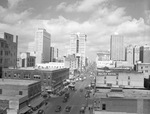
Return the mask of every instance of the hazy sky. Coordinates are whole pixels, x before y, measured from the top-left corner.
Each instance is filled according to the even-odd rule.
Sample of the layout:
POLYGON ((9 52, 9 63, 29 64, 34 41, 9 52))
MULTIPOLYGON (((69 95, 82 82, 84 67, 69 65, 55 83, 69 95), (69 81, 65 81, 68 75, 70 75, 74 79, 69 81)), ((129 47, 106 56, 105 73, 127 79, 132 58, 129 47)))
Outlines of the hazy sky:
POLYGON ((15 35, 19 35, 19 51, 26 51, 29 42, 33 42, 34 38, 35 29, 38 27, 44 27, 51 35, 52 45, 60 49, 61 53, 65 53, 69 45, 69 34, 79 32, 87 34, 87 56, 90 58, 95 59, 97 50, 109 50, 110 36, 116 32, 124 36, 126 45, 131 44, 135 45, 139 45, 150 44, 150 0, 0 0, 0 32, 7 32, 15 35))

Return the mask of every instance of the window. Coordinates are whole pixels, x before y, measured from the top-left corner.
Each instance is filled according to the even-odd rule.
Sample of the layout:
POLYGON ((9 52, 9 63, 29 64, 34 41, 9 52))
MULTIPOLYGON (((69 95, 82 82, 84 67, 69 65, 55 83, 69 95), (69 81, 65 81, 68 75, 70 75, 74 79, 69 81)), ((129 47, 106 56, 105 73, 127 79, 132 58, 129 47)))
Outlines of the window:
POLYGON ((118 85, 118 81, 116 81, 116 85, 118 85))
POLYGON ((19 91, 19 95, 23 95, 23 92, 21 91, 19 91))
POLYGON ((148 66, 145 66, 145 68, 148 68, 148 66))
POLYGON ((2 94, 2 89, 0 89, 0 94, 2 94))
POLYGON ((106 79, 106 76, 103 78, 106 79))
POLYGON ((146 73, 148 73, 148 70, 145 70, 146 73))
POLYGON ((128 85, 130 85, 130 81, 128 81, 128 85))
POLYGON ((106 110, 106 104, 102 104, 102 110, 106 110))
POLYGON ((0 63, 2 63, 2 59, 0 59, 0 63))
POLYGON ((104 80, 104 84, 106 84, 106 80, 104 80))
POLYGON ((0 55, 3 55, 3 51, 1 49, 0 55))
POLYGON ((18 77, 16 76, 18 75, 14 74, 14 78, 18 77))
POLYGON ((116 79, 118 79, 118 76, 116 76, 116 79))
POLYGON ((130 76, 128 76, 128 80, 130 80, 130 76))
POLYGON ((140 68, 143 69, 143 67, 140 68))

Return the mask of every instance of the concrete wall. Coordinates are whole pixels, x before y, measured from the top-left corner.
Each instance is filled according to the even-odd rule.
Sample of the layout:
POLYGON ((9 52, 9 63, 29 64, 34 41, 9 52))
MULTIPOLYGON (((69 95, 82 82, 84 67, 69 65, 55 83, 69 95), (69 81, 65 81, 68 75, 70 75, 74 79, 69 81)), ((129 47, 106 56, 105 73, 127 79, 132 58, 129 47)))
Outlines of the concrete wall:
POLYGON ((137 111, 137 100, 135 99, 127 99, 113 98, 101 98, 101 110, 103 108, 103 104, 107 105, 106 106, 106 110, 105 108, 106 111, 115 112, 123 112, 132 113, 136 113, 137 111))

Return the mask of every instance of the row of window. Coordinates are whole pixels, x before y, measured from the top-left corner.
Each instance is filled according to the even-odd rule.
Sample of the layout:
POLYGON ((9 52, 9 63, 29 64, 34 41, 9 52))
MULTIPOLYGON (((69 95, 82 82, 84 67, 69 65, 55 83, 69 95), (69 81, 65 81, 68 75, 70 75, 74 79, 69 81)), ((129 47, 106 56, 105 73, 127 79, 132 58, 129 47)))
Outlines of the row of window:
MULTIPOLYGON (((31 75, 29 74, 24 74, 23 78, 26 79, 31 79, 31 75)), ((33 78, 36 79, 41 79, 41 76, 39 75, 33 75, 33 78)), ((14 74, 14 78, 18 78, 16 77, 21 78, 19 72, 18 74, 14 74)), ((45 75, 44 74, 44 79, 47 79, 47 76, 45 75)), ((48 80, 49 79, 51 79, 51 76, 48 76, 48 80)), ((5 77, 7 77, 7 73, 5 73, 5 77)), ((9 73, 8 77, 10 78, 11 76, 9 73)))
MULTIPOLYGON (((107 84, 106 80, 104 80, 104 84, 107 84)), ((118 85, 118 81, 116 81, 116 85, 118 85)), ((128 85, 130 85, 130 81, 128 81, 128 85)))
MULTIPOLYGON (((130 80, 130 76, 128 76, 128 80, 130 80)), ((118 76, 116 76, 116 79, 118 79, 118 76)), ((106 79, 106 76, 103 78, 106 79)))
MULTIPOLYGON (((18 95, 19 93, 19 95, 23 95, 23 91, 19 91, 18 95)), ((0 94, 2 94, 3 93, 1 88, 0 90, 0 94)))
MULTIPOLYGON (((143 66, 141 66, 141 70, 142 69, 145 67, 143 66)), ((148 66, 144 66, 146 67, 144 68, 148 68, 148 66)))

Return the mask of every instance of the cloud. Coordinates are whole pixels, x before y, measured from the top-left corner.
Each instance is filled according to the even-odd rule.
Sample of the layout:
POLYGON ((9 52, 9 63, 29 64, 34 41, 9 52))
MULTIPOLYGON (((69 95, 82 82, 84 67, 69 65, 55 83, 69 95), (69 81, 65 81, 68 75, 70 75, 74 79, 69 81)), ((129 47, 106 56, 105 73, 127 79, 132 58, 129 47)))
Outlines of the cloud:
POLYGON ((65 2, 60 3, 56 8, 58 10, 63 10, 67 12, 74 12, 72 11, 79 12, 88 12, 93 10, 101 4, 105 3, 107 0, 84 0, 80 1, 77 1, 73 4, 68 4, 65 2))
POLYGON ((17 7, 19 3, 23 2, 23 0, 8 0, 8 5, 9 9, 13 9, 17 7))

